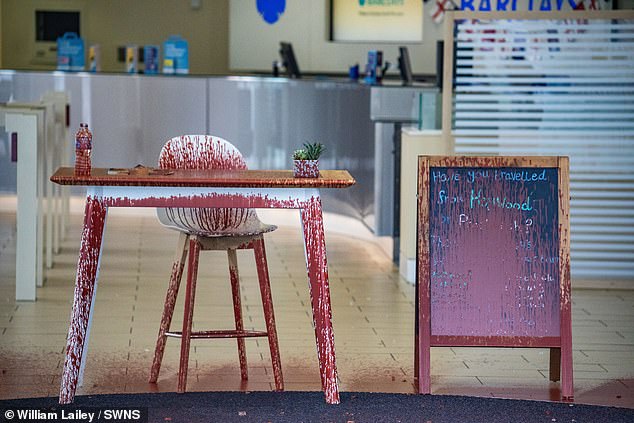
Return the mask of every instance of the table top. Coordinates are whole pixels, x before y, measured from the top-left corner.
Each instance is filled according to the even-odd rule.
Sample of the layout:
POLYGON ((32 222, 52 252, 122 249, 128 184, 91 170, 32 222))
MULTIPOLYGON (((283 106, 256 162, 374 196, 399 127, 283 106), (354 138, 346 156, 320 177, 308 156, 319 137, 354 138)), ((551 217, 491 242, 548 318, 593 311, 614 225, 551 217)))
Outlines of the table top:
POLYGON ((62 185, 91 186, 136 186, 155 187, 159 186, 172 187, 230 187, 263 188, 344 188, 356 184, 355 179, 345 170, 321 170, 319 178, 297 178, 293 176, 292 170, 221 170, 163 169, 143 167, 137 167, 128 169, 116 168, 93 168, 90 176, 74 176, 74 167, 61 167, 49 178, 52 182, 62 185))

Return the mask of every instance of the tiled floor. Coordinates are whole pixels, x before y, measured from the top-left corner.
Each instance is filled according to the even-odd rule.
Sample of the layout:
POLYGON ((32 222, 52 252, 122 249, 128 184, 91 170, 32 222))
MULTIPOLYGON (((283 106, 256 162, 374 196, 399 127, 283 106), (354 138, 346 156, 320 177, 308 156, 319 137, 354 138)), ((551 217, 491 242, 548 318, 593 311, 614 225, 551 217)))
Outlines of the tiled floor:
MULTIPOLYGON (((148 385, 147 381, 177 234, 161 227, 149 211, 133 214, 111 210, 108 221, 84 382, 77 394, 128 392, 174 391, 176 387, 179 341, 169 340, 158 385, 148 385)), ((414 393, 413 376, 414 287, 402 281, 389 259, 376 244, 332 231, 326 233, 340 390, 414 393)), ((58 395, 82 217, 74 213, 71 227, 36 302, 15 302, 15 212, 0 210, 0 256, 0 399, 58 395)), ((634 407, 634 291, 573 289, 573 311, 575 402, 634 407)), ((296 216, 267 214, 267 220, 282 226, 267 237, 267 249, 286 390, 321 390, 301 237, 296 216)), ((559 396, 559 383, 548 382, 548 350, 536 349, 436 348, 432 350, 432 393, 556 400, 559 396)), ((270 390, 273 384, 268 347, 264 339, 246 340, 251 375, 247 383, 241 383, 235 340, 192 341, 188 390, 270 390)), ((233 324, 226 255, 207 251, 201 260, 194 325, 201 329, 233 324)), ((247 327, 264 327, 253 257, 248 252, 238 252, 247 327)))

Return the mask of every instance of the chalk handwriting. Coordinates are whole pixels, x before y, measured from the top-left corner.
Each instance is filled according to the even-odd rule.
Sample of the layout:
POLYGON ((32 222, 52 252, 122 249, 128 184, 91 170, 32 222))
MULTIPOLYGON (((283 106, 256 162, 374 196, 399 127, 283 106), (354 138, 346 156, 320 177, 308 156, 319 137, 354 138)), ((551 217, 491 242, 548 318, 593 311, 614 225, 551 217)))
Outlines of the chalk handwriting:
POLYGON ((526 170, 510 170, 512 171, 498 170, 496 169, 494 172, 494 176, 495 180, 501 180, 513 182, 545 181, 547 181, 546 173, 546 169, 544 169, 540 172, 534 172, 526 170))
POLYGON ((538 263, 542 264, 547 263, 558 263, 559 261, 559 257, 557 256, 551 256, 547 257, 541 256, 532 256, 534 257, 525 256, 524 261, 528 263, 538 263))
POLYGON ((466 273, 455 273, 444 271, 439 271, 433 270, 431 276, 432 282, 435 287, 450 287, 467 288, 472 281, 473 275, 471 269, 466 273))
POLYGON ((470 208, 472 209, 480 207, 490 210, 492 206, 507 209, 515 209, 525 211, 533 211, 533 206, 529 195, 526 199, 514 200, 510 200, 505 197, 496 196, 488 197, 484 196, 481 189, 476 192, 472 188, 470 199, 470 208))
POLYGON ((547 282, 555 282, 555 280, 554 276, 549 273, 541 275, 536 273, 537 272, 534 272, 529 275, 520 275, 516 276, 516 280, 519 282, 534 282, 538 281, 547 282))
POLYGON ((460 203, 464 202, 464 198, 460 195, 448 195, 446 190, 440 190, 438 194, 439 199, 438 200, 438 204, 444 204, 448 203, 451 204, 460 203))
POLYGON ((437 171, 433 171, 432 174, 432 178, 435 183, 439 182, 441 183, 453 181, 459 181, 461 180, 461 176, 460 174, 455 172, 451 172, 448 174, 445 172, 437 171))
POLYGON ((465 174, 461 174, 460 171, 453 171, 450 169, 446 171, 434 170, 431 173, 432 179, 434 183, 444 183, 464 181, 471 183, 481 180, 488 179, 492 179, 496 181, 519 182, 546 182, 549 180, 545 169, 540 170, 524 169, 516 169, 510 168, 508 169, 496 169, 492 170, 486 169, 467 169, 465 174))

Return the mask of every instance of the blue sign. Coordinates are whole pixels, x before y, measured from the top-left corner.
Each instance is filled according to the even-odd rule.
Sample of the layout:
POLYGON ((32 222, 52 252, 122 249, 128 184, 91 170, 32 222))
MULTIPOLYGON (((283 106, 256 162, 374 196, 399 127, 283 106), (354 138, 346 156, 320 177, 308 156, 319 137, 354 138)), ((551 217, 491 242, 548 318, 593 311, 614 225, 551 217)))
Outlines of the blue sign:
POLYGON ((159 46, 151 45, 145 45, 144 48, 144 57, 145 69, 144 67, 145 74, 154 74, 158 73, 159 67, 159 46))
POLYGON ((256 0, 257 9, 260 14, 265 22, 269 24, 273 24, 278 21, 284 12, 286 4, 286 0, 256 0))
POLYGON ((84 41, 76 33, 68 32, 57 39, 57 70, 70 71, 84 71, 85 62, 84 41))
POLYGON ((184 39, 177 35, 172 35, 164 42, 163 47, 164 52, 163 69, 163 74, 189 74, 188 55, 188 42, 184 39))

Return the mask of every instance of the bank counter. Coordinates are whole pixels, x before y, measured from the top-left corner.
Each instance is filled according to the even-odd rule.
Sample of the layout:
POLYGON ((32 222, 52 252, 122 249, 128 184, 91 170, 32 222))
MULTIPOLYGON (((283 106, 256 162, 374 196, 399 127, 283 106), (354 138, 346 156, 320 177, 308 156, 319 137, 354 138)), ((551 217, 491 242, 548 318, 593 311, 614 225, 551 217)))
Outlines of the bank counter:
MULTIPOLYGON (((176 135, 208 133, 227 139, 243 153, 250 169, 291 169, 291 152, 306 142, 322 142, 327 148, 320 161, 321 169, 347 169, 357 180, 356 186, 344 192, 327 192, 324 196, 325 210, 357 218, 378 235, 392 235, 394 210, 394 134, 399 135, 395 128, 400 123, 415 123, 424 129, 436 129, 438 88, 430 85, 402 87, 396 83, 383 86, 370 86, 341 79, 295 79, 250 76, 211 77, 207 76, 179 76, 19 71, 1 70, 0 75, 0 102, 15 101, 35 101, 48 91, 66 91, 70 100, 70 134, 74 133, 80 122, 88 122, 93 133, 93 167, 132 167, 138 164, 156 166, 160 150, 166 140, 176 135)), ((16 184, 11 172, 0 183, 0 192, 14 192, 16 184)), ((7 156, 0 155, 0 166, 15 166, 7 156)), ((68 154, 72 157, 72 149, 69 143, 68 154)))

